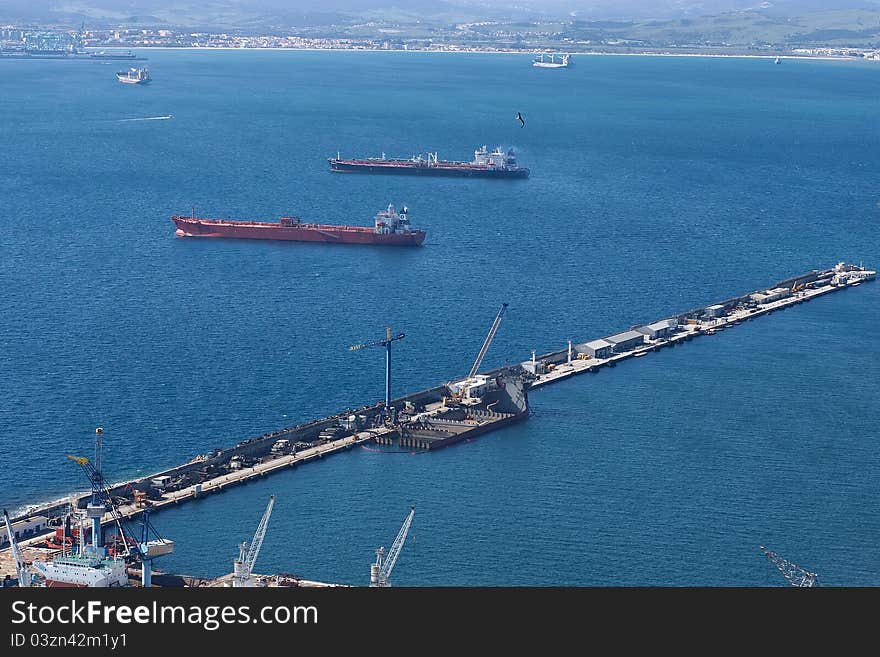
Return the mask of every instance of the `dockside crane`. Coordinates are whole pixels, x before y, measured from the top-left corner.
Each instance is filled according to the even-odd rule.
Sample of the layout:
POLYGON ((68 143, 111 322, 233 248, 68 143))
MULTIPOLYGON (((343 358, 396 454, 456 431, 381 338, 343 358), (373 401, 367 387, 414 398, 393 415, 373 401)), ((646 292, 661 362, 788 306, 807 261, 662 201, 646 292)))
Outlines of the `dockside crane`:
POLYGON ((813 587, 818 586, 818 578, 817 574, 808 571, 782 557, 776 553, 767 549, 763 546, 759 546, 767 559, 774 564, 783 576, 793 587, 813 587))
POLYGON ((96 553, 103 551, 103 531, 101 521, 105 512, 109 509, 115 521, 124 546, 126 558, 131 556, 128 538, 122 526, 122 519, 110 494, 108 485, 103 475, 102 468, 103 444, 102 446, 103 429, 99 427, 95 429, 96 436, 94 464, 86 457, 68 455, 69 459, 74 461, 82 468, 91 484, 92 490, 91 499, 86 509, 86 514, 92 521, 92 534, 91 549, 96 553))
POLYGON ((406 336, 403 332, 393 336, 390 325, 386 329, 386 335, 385 339, 361 344, 351 345, 348 350, 355 351, 370 347, 384 347, 386 350, 386 377, 384 414, 387 416, 391 411, 391 346, 393 342, 401 340, 406 336))
POLYGON ((152 587, 152 561, 158 557, 173 553, 174 549, 174 542, 159 535, 155 528, 149 520, 150 508, 145 508, 141 514, 141 539, 137 546, 138 555, 141 561, 142 571, 142 588, 148 588, 152 587), (156 537, 151 539, 151 534, 156 537))
POLYGON ((468 390, 472 388, 476 389, 485 382, 480 380, 477 373, 499 328, 502 319, 508 307, 508 303, 503 303, 496 316, 473 364, 466 378, 465 379, 446 384, 451 394, 448 400, 456 403, 461 402, 463 398, 468 397, 468 390))
POLYGON ((390 587, 389 578, 394 567, 407 536, 415 511, 414 505, 410 511, 386 556, 384 545, 376 551, 377 557, 376 562, 371 565, 370 574, 370 587, 390 587))
POLYGON ((15 563, 16 573, 19 587, 29 587, 31 583, 28 569, 18 545, 6 509, 3 512, 5 526, 12 556, 15 563))
POLYGON ((254 587, 254 582, 252 576, 254 566, 260 551, 261 546, 266 533, 269 519, 274 505, 275 495, 271 495, 265 511, 250 544, 244 542, 239 546, 240 550, 238 559, 234 560, 233 578, 232 583, 233 587, 254 587))
POLYGON ((477 356, 467 377, 469 379, 475 376, 498 330, 501 320, 507 309, 508 303, 502 303, 501 307, 495 318, 491 327, 477 356))

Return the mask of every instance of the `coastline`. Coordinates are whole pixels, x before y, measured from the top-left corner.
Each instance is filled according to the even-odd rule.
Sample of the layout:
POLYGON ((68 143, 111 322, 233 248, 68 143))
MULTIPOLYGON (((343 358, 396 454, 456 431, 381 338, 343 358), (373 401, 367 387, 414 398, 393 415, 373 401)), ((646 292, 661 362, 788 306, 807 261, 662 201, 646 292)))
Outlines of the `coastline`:
MULTIPOLYGON (((353 52, 423 54, 475 54, 498 55, 527 55, 532 56, 548 52, 544 50, 519 50, 515 51, 499 50, 429 50, 425 49, 411 50, 372 48, 324 48, 280 47, 238 47, 220 46, 214 47, 180 46, 134 46, 130 47, 110 46, 102 50, 149 51, 155 50, 170 51, 250 51, 353 52)), ((586 56, 677 57, 710 57, 714 58, 804 60, 853 61, 873 61, 861 57, 845 56, 791 54, 750 54, 716 53, 639 52, 565 51, 560 50, 555 52, 579 57, 586 56)), ((88 48, 99 48, 93 45, 88 48)))

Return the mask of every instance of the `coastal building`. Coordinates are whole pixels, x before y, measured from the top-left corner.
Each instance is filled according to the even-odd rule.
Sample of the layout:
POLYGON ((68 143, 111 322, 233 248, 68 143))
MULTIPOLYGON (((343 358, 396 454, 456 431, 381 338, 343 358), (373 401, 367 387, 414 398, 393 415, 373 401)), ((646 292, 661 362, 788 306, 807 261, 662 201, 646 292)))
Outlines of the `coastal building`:
MULTIPOLYGON (((49 518, 44 516, 37 516, 24 520, 10 524, 16 540, 22 540, 44 532, 48 527, 49 518)), ((5 528, 0 533, 0 549, 7 547, 9 542, 5 528)))
POLYGON ((599 339, 575 345, 574 349, 579 354, 585 354, 595 358, 605 358, 610 357, 613 353, 614 346, 612 343, 602 339, 599 339))
POLYGON ((753 301, 759 304, 765 304, 774 302, 786 297, 790 296, 791 292, 790 288, 773 288, 764 291, 751 294, 750 297, 753 301))
POLYGON ((676 331, 679 322, 675 319, 665 319, 648 325, 635 327, 635 331, 643 334, 651 339, 658 339, 667 338, 676 331))
POLYGON ((645 336, 643 333, 633 330, 628 331, 603 338, 603 340, 613 345, 613 352, 618 353, 629 351, 643 344, 645 336))
POLYGON ((704 313, 704 317, 709 318, 715 318, 723 316, 725 312, 725 307, 720 304, 717 304, 706 307, 704 313))

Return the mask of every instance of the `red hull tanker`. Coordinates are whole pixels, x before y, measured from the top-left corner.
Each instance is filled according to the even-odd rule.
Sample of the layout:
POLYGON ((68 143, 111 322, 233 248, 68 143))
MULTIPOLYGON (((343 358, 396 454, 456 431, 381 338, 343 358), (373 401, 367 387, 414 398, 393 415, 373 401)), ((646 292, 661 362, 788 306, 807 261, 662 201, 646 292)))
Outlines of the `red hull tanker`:
POLYGON ((333 225, 306 223, 296 217, 281 217, 278 222, 237 221, 224 219, 209 219, 176 215, 171 217, 177 228, 176 234, 181 237, 213 237, 278 240, 348 244, 415 246, 421 245, 425 238, 425 231, 411 229, 406 206, 399 214, 393 205, 389 204, 388 208, 376 214, 375 227, 333 225))

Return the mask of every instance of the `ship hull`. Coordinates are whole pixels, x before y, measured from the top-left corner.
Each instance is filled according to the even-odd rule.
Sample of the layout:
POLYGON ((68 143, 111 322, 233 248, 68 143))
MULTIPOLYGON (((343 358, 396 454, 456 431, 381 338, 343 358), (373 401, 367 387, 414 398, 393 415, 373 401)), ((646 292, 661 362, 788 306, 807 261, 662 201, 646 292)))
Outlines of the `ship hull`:
POLYGON ((47 580, 44 585, 48 588, 88 588, 87 584, 78 584, 66 582, 51 580, 47 580))
POLYGON ((171 218, 177 227, 177 235, 181 237, 198 237, 272 240, 345 244, 406 246, 420 246, 425 238, 425 231, 414 231, 406 233, 378 234, 372 228, 307 224, 284 226, 277 223, 221 221, 177 216, 171 218))
POLYGON ((506 169, 494 169, 466 164, 458 165, 422 165, 405 162, 401 163, 384 162, 354 162, 330 160, 330 168, 331 172, 351 173, 440 176, 461 177, 510 178, 527 178, 530 172, 528 168, 506 169))
POLYGON ((142 80, 130 79, 122 77, 117 76, 118 81, 124 84, 135 85, 145 85, 149 83, 149 80, 142 80))

